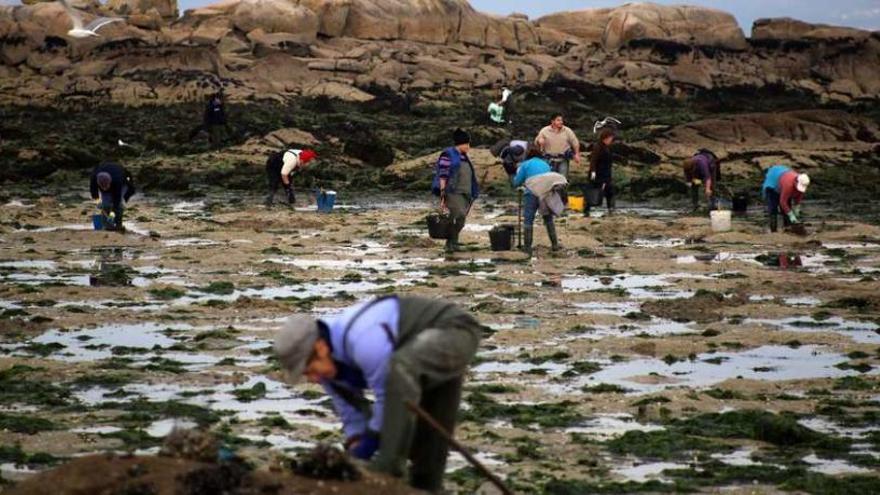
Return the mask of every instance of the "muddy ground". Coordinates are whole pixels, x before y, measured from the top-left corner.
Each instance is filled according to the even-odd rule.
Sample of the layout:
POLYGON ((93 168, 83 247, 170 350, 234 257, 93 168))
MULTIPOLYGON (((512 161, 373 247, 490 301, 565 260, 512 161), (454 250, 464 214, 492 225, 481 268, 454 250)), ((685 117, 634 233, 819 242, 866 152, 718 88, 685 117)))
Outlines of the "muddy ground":
MULTIPOLYGON (((463 235, 466 251, 447 260, 423 228, 428 198, 372 200, 342 197, 334 214, 319 214, 303 201, 296 210, 255 208, 258 198, 209 194, 196 200, 137 196, 128 211, 129 233, 92 232, 88 217, 95 209, 81 190, 54 198, 19 190, 0 205, 0 462, 5 486, 76 457, 103 452, 154 454, 173 427, 204 427, 219 435, 225 448, 263 470, 318 443, 342 440, 329 401, 313 385, 285 386, 269 346, 282 318, 294 312, 331 314, 362 299, 391 292, 446 298, 471 310, 488 329, 468 378, 457 437, 519 492, 551 494, 694 491, 847 493, 880 493, 880 332, 880 228, 807 208, 810 236, 765 233, 759 211, 734 221, 734 232, 712 234, 708 218, 675 209, 626 206, 612 216, 569 216, 559 221, 563 252, 551 254, 543 228, 536 226, 536 257, 488 250, 491 225, 516 222, 515 203, 490 199, 478 202, 463 235)), ((453 493, 473 493, 483 480, 458 457, 452 457, 446 484, 453 493)))

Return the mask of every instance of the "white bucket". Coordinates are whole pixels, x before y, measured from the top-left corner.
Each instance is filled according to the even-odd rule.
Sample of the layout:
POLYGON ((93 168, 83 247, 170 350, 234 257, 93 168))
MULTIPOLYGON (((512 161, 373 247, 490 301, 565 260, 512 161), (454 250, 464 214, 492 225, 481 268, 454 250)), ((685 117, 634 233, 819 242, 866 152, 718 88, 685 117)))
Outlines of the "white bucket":
POLYGON ((711 224, 712 230, 715 232, 725 232, 730 231, 732 227, 731 222, 731 210, 715 210, 710 212, 711 224))

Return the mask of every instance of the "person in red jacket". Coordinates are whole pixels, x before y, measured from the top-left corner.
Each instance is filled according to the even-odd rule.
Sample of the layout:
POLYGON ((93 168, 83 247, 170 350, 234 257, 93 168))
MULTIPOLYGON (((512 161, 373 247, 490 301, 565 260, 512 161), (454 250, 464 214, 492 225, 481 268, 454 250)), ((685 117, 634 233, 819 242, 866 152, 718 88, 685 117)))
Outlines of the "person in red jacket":
POLYGON ((778 224, 777 215, 781 209, 783 216, 784 226, 799 223, 800 205, 810 183, 810 179, 807 174, 799 173, 783 165, 776 165, 768 169, 765 180, 762 187, 762 191, 767 203, 767 211, 769 218, 769 225, 771 232, 776 232, 778 224))

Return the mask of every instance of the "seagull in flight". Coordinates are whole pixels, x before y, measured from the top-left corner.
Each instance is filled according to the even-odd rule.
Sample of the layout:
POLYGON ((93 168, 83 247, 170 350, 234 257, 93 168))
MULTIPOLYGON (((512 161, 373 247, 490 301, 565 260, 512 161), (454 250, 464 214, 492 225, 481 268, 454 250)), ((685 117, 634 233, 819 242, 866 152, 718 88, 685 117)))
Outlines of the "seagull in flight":
POLYGON ((620 121, 613 117, 607 117, 600 121, 595 121, 593 130, 594 134, 600 129, 601 129, 612 124, 616 126, 619 125, 623 125, 620 121))
POLYGON ((97 31, 104 26, 113 22, 124 20, 119 18, 98 17, 87 25, 83 26, 83 22, 81 13, 70 6, 67 0, 59 0, 64 7, 71 19, 74 27, 68 31, 68 35, 75 38, 100 37, 97 31))

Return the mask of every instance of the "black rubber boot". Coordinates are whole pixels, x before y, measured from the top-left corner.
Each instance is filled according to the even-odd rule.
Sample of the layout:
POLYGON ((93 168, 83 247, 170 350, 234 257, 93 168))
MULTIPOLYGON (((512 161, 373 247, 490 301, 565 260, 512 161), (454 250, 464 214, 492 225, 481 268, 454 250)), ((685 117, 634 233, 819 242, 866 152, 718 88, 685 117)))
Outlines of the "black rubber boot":
POLYGON ((295 204, 295 196, 294 192, 292 188, 286 188, 288 206, 292 208, 295 204))
POLYGON ((559 243, 552 215, 544 217, 544 222, 547 232, 549 238, 551 242, 551 250, 555 252, 563 249, 559 243))
POLYGON ((522 251, 530 257, 532 256, 533 232, 533 226, 528 226, 523 229, 523 240, 522 251))
POLYGON ((777 232, 778 228, 778 219, 777 215, 770 215, 769 218, 769 227, 771 232, 773 233, 777 232))
POLYGON ((606 199, 608 214, 610 215, 614 212, 616 205, 616 200, 614 196, 613 196, 606 198, 606 199))
POLYGON ((691 185, 691 194, 692 206, 695 211, 699 208, 699 193, 698 188, 693 185, 691 185))

